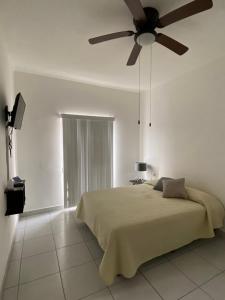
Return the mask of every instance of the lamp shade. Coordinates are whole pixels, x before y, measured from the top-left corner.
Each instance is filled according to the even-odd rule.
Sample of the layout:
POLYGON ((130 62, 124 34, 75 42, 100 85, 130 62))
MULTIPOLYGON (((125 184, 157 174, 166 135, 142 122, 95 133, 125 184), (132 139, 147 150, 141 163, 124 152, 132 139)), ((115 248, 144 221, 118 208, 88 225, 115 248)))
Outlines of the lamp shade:
POLYGON ((147 164, 143 162, 136 162, 135 165, 135 171, 137 171, 142 172, 147 171, 147 164))

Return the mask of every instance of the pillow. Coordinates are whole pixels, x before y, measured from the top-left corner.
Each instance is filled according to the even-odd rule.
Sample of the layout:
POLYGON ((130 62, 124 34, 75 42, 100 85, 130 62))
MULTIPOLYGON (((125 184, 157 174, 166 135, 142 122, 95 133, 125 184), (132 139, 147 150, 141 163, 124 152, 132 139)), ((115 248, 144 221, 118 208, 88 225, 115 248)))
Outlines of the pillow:
POLYGON ((154 188, 152 189, 163 192, 163 180, 168 179, 172 180, 172 178, 165 177, 161 177, 154 186, 154 188))
POLYGON ((185 184, 185 179, 183 178, 179 179, 164 179, 163 182, 163 197, 166 198, 178 198, 187 199, 188 197, 184 184, 185 184))

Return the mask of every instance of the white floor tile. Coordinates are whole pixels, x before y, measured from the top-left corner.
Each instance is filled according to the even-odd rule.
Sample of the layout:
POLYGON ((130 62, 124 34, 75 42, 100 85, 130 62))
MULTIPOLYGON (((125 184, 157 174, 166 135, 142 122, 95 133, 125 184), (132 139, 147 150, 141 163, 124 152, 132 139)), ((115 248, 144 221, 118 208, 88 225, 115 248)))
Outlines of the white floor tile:
POLYGON ((26 224, 26 219, 24 217, 20 217, 18 223, 17 228, 24 228, 26 224))
MULTIPOLYGON (((121 275, 117 275, 114 279, 113 284, 110 286, 113 286, 124 281, 130 280, 126 278, 121 275)), ((140 274, 139 272, 138 274, 140 274)), ((136 276, 138 276, 137 274, 136 276)))
POLYGON ((108 289, 105 289, 105 290, 98 292, 92 295, 85 298, 82 299, 84 300, 113 300, 113 299, 108 289))
POLYGON ((27 240, 27 239, 31 239, 47 235, 52 234, 52 232, 50 224, 35 224, 37 225, 27 226, 25 229, 24 239, 27 240))
POLYGON ((206 239, 200 239, 193 241, 191 244, 193 248, 196 248, 203 245, 205 240, 206 239))
POLYGON ((83 240, 82 236, 78 230, 68 230, 63 232, 55 234, 54 235, 55 243, 57 248, 61 248, 66 246, 75 244, 83 242, 83 240))
POLYGON ((101 264, 102 258, 98 258, 94 260, 95 263, 98 268, 99 268, 100 264, 101 264))
POLYGON ((64 210, 60 210, 58 211, 52 212, 50 215, 51 222, 57 220, 67 219, 71 218, 75 219, 75 210, 73 211, 64 210))
POLYGON ((58 209, 60 210, 56 210, 49 213, 50 220, 51 220, 57 216, 63 214, 64 214, 65 210, 63 209, 58 209))
POLYGON ((60 276, 59 274, 55 274, 29 283, 21 285, 19 288, 19 295, 18 300, 64 300, 63 290, 62 288, 60 276))
POLYGON ((184 254, 188 253, 194 249, 194 248, 193 244, 189 244, 185 246, 178 249, 174 251, 172 251, 167 254, 165 254, 166 258, 169 260, 171 260, 175 258, 184 254))
POLYGON ((10 261, 12 261, 16 260, 21 259, 23 244, 23 242, 21 241, 17 242, 15 242, 13 246, 10 258, 10 261))
MULTIPOLYGON (((114 279, 112 286, 113 285, 114 285, 121 282, 128 279, 126 279, 126 278, 121 275, 117 275, 114 279)), ((101 263, 102 259, 103 258, 99 258, 95 260, 94 261, 99 271, 99 267, 101 263)), ((137 271, 137 274, 139 274, 139 271, 137 271)))
POLYGON ((101 290, 105 288, 105 285, 101 279, 100 279, 97 268, 93 261, 89 263, 85 264, 68 270, 63 272, 62 273, 63 284, 67 300, 76 300, 85 297, 101 290))
POLYGON ((52 224, 55 223, 62 222, 62 221, 66 223, 75 222, 76 222, 74 215, 71 213, 66 212, 68 213, 63 212, 65 213, 57 213, 53 214, 51 218, 51 222, 52 224))
POLYGON ((161 256, 156 258, 155 258, 141 265, 142 266, 138 269, 142 272, 147 271, 151 269, 156 266, 160 265, 160 264, 168 262, 168 258, 167 260, 166 256, 161 256))
POLYGON ((63 232, 70 230, 77 230, 77 225, 74 219, 64 220, 64 219, 53 223, 52 224, 52 230, 54 234, 60 233, 63 232))
POLYGON ((69 268, 77 266, 87 262, 92 261, 92 258, 88 249, 84 243, 80 243, 82 244, 78 244, 58 249, 57 251, 59 262, 60 268, 61 270, 65 270, 69 268))
POLYGON ((77 218, 75 214, 75 221, 78 227, 80 228, 84 226, 87 226, 84 222, 77 218))
POLYGON ((59 223, 57 222, 64 221, 66 223, 72 222, 75 221, 74 213, 70 212, 60 211, 62 212, 56 212, 52 213, 52 215, 50 217, 51 223, 54 224, 59 223))
POLYGON ((96 239, 92 239, 88 241, 86 241, 86 244, 89 250, 90 251, 93 258, 94 259, 102 258, 104 253, 100 246, 99 245, 96 239))
POLYGON ((222 274, 217 276, 204 285, 203 284, 202 289, 206 291, 214 300, 224 300, 225 298, 225 275, 224 273, 222 274))
POLYGON ((225 240, 220 240, 218 239, 213 242, 197 248, 197 249, 194 250, 196 253, 204 258, 210 263, 214 265, 216 267, 221 270, 225 270, 225 240))
POLYGON ((24 236, 24 228, 17 228, 15 236, 15 242, 18 242, 23 240, 24 236))
POLYGON ((52 235, 47 235, 38 238, 30 239, 24 241, 22 257, 26 257, 43 253, 52 251, 55 249, 55 245, 54 240, 52 235))
POLYGON ((151 300, 162 300, 159 296, 155 291, 149 284, 141 275, 137 275, 135 278, 126 280, 122 282, 111 287, 110 288, 110 289, 115 300, 151 300))
POLYGON ((26 227, 34 226, 39 225, 44 225, 49 223, 50 221, 49 214, 47 213, 43 213, 45 214, 39 214, 26 217, 26 227))
POLYGON ((211 243, 213 243, 219 238, 216 236, 212 238, 200 239, 193 242, 192 241, 193 248, 196 248, 202 246, 207 245, 211 243))
POLYGON ((9 263, 9 264, 6 276, 4 288, 7 288, 12 287, 18 285, 19 278, 20 266, 20 260, 19 260, 9 263))
POLYGON ((189 278, 193 281, 198 285, 200 285, 207 281, 211 278, 215 276, 217 274, 221 272, 221 271, 209 263, 204 259, 192 252, 185 254, 174 259, 171 262, 175 264, 178 268, 180 270, 189 278))
POLYGON ((164 300, 175 300, 183 296, 197 287, 187 278, 174 266, 170 263, 165 263, 153 268, 146 272, 144 272, 144 274, 149 281, 157 290, 164 300))
POLYGON ((81 233, 84 240, 84 241, 88 241, 94 239, 96 239, 92 232, 91 231, 86 224, 80 222, 80 223, 77 224, 77 227, 80 232, 81 233))
POLYGON ((17 300, 17 291, 18 287, 14 287, 12 288, 11 288, 4 290, 3 295, 3 299, 1 300, 17 300))
POLYGON ((209 300, 213 299, 209 297, 206 293, 199 289, 196 290, 187 295, 180 299, 183 300, 209 300))
POLYGON ((20 282, 23 283, 31 281, 35 279, 41 278, 41 277, 53 274, 58 272, 59 271, 57 258, 55 252, 48 252, 50 253, 46 253, 29 257, 22 259, 21 269, 20 282))

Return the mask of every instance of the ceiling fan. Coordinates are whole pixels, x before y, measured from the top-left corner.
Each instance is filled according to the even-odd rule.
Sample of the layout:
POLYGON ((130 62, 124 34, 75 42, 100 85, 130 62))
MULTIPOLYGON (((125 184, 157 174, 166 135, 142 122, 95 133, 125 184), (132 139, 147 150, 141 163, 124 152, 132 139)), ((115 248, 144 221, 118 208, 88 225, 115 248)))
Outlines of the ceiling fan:
POLYGON ((95 44, 123 37, 134 36, 134 41, 135 43, 127 63, 128 67, 135 64, 140 53, 143 45, 147 43, 151 43, 156 42, 166 47, 177 54, 182 55, 188 51, 188 47, 182 44, 177 41, 166 35, 155 31, 156 28, 163 28, 171 24, 191 16, 207 10, 213 7, 213 0, 195 0, 169 13, 162 17, 159 17, 159 13, 156 8, 148 7, 144 8, 139 0, 124 0, 130 11, 133 16, 133 21, 137 32, 131 31, 123 31, 109 34, 89 39, 89 44, 95 44))

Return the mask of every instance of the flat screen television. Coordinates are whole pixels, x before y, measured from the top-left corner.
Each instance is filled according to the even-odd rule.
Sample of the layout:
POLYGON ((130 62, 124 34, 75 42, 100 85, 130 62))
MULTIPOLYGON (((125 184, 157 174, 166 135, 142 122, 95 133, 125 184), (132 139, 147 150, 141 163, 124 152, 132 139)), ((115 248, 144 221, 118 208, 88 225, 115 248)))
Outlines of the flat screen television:
POLYGON ((21 94, 22 93, 18 93, 15 99, 15 101, 12 112, 11 113, 11 118, 9 124, 8 122, 8 126, 12 127, 16 129, 21 129, 23 118, 25 110, 26 105, 24 100, 21 94))

